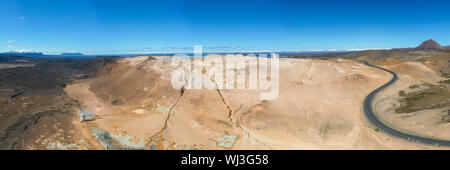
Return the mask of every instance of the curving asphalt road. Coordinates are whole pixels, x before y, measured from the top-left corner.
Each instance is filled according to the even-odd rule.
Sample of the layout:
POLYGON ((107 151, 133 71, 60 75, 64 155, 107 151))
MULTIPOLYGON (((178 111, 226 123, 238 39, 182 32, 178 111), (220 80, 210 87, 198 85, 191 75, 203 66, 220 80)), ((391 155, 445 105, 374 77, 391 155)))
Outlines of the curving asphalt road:
POLYGON ((371 123, 375 125, 383 131, 393 136, 412 141, 416 141, 421 143, 428 144, 436 145, 437 144, 440 146, 450 146, 450 141, 448 140, 444 140, 425 137, 408 134, 392 128, 386 125, 379 120, 375 115, 372 107, 372 103, 374 98, 377 93, 389 86, 393 84, 398 78, 395 72, 376 66, 370 64, 366 62, 365 63, 366 65, 379 69, 383 70, 392 74, 393 78, 388 82, 370 93, 364 100, 363 104, 364 112, 367 117, 371 123))

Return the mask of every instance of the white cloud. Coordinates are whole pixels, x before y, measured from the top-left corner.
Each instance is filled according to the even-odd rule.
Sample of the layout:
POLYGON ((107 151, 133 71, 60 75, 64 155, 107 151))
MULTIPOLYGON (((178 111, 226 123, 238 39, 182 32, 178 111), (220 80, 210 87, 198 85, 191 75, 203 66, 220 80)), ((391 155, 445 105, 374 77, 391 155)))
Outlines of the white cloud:
POLYGON ((6 43, 14 43, 16 41, 12 40, 7 40, 6 43))
POLYGON ((14 40, 8 40, 4 41, 0 41, 0 44, 11 44, 15 42, 14 40))
POLYGON ((20 16, 19 18, 18 16, 18 20, 24 20, 28 19, 24 16, 20 16))
POLYGON ((8 45, 8 48, 25 48, 25 46, 17 45, 8 45))
POLYGON ((16 50, 12 50, 11 52, 20 53, 37 53, 37 51, 22 49, 14 49, 16 50))

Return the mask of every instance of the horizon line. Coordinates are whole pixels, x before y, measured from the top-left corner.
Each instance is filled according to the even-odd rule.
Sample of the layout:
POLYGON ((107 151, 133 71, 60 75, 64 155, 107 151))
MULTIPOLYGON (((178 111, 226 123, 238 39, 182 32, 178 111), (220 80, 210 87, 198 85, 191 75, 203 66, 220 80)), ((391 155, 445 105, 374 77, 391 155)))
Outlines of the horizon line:
MULTIPOLYGON (((322 49, 300 50, 240 50, 211 51, 204 51, 201 53, 206 53, 210 54, 217 53, 265 53, 273 52, 277 53, 296 52, 300 53, 301 52, 349 52, 356 51, 377 50, 390 50, 395 48, 358 48, 356 49, 322 49)), ((143 52, 135 52, 113 53, 95 53, 73 52, 47 52, 31 50, 21 50, 17 51, 14 50, 10 51, 0 52, 1 53, 10 53, 14 54, 21 53, 41 53, 44 55, 60 55, 64 53, 79 53, 83 55, 131 55, 152 54, 174 54, 195 53, 192 51, 183 51, 179 52, 173 51, 165 51, 143 52)))

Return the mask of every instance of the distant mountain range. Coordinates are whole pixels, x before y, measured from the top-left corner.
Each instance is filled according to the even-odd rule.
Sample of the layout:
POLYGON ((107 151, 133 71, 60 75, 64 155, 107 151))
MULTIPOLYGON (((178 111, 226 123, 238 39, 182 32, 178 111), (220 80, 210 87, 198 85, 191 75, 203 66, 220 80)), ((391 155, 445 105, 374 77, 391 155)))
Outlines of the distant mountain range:
MULTIPOLYGON (((26 57, 73 57, 104 56, 102 55, 87 55, 87 56, 81 53, 62 53, 59 55, 46 55, 41 52, 31 51, 10 51, 12 52, 0 53, 0 56, 10 56, 14 55, 26 57)), ((435 51, 450 51, 450 45, 444 46, 442 46, 438 43, 432 39, 430 39, 425 41, 418 46, 414 48, 392 48, 392 50, 410 51, 412 50, 435 51)), ((339 53, 352 52, 350 51, 319 51, 315 52, 301 51, 278 51, 277 53, 281 55, 285 55, 308 54, 319 54, 324 53, 322 54, 331 53, 339 53)), ((115 56, 129 56, 146 55, 144 54, 123 54, 119 55, 112 55, 115 56)), ((162 53, 160 54, 151 54, 154 55, 159 55, 166 56, 175 54, 177 53, 162 53)), ((260 53, 267 54, 270 52, 252 52, 252 54, 256 54, 260 53)), ((220 54, 222 53, 218 53, 210 52, 216 54, 220 54)), ((240 53, 245 55, 248 53, 240 53)), ((204 55, 209 54, 208 52, 204 55)), ((188 55, 190 55, 189 52, 188 55)), ((228 53, 223 53, 226 54, 228 53)))
POLYGON ((83 54, 81 53, 62 53, 61 56, 83 56, 83 54))
POLYGON ((48 55, 41 53, 43 52, 27 51, 10 51, 12 52, 0 53, 0 56, 12 56, 17 55, 15 56, 30 57, 56 57, 61 56, 72 57, 76 57, 85 56, 81 53, 63 53, 59 55, 48 55))
POLYGON ((0 53, 0 55, 15 55, 27 57, 40 57, 45 55, 41 52, 28 51, 24 52, 10 51, 12 52, 4 53, 0 53))
POLYGON ((450 45, 448 46, 442 46, 438 43, 432 39, 428 39, 430 40, 427 40, 422 43, 417 47, 413 48, 394 48, 391 50, 420 50, 431 51, 440 50, 438 51, 445 50, 450 50, 450 45))

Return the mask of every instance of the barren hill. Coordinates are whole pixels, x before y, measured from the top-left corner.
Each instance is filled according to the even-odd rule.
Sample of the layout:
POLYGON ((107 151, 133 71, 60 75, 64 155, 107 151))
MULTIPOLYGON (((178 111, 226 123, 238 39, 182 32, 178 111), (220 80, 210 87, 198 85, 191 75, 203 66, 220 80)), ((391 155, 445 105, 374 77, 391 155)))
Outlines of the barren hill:
POLYGON ((418 50, 441 50, 445 48, 440 45, 440 44, 435 41, 431 39, 430 39, 426 41, 425 41, 420 45, 417 47, 415 48, 418 50))
POLYGON ((176 68, 169 67, 170 58, 141 56, 120 59, 95 77, 70 84, 65 89, 68 95, 80 102, 81 107, 97 114, 101 118, 91 122, 76 122, 86 130, 85 140, 91 143, 98 143, 89 149, 109 149, 113 148, 136 149, 353 149, 420 148, 424 147, 379 133, 366 123, 361 115, 361 107, 364 96, 390 79, 387 73, 350 60, 340 59, 327 60, 307 59, 280 59, 280 93, 277 99, 269 101, 259 101, 260 90, 216 89, 186 89, 181 92, 170 87, 170 71, 176 68), (105 133, 112 137, 108 141, 102 138, 105 133))

